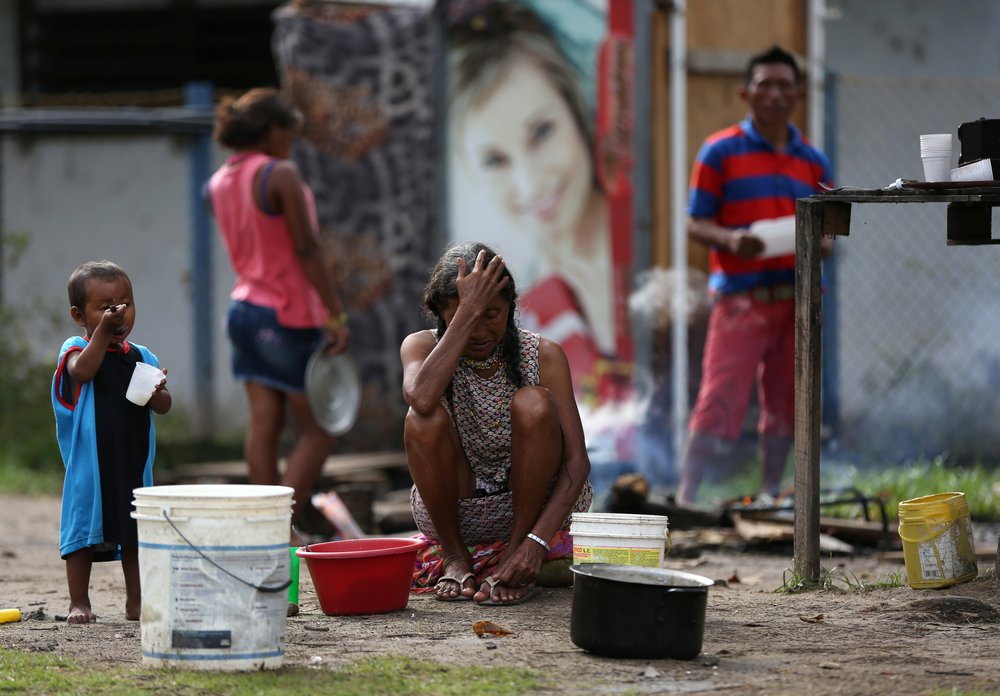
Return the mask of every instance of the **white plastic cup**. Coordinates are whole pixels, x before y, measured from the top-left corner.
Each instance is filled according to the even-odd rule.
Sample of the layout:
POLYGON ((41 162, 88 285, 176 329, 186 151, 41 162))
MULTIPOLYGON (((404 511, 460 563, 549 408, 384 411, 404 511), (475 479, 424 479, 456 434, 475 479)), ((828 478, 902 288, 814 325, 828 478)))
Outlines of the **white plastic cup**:
POLYGON ((946 182, 951 180, 951 158, 950 154, 946 156, 940 155, 923 155, 922 159, 925 182, 946 182))
POLYGON ((134 369, 126 394, 126 398, 133 403, 140 406, 145 406, 151 397, 156 386, 165 378, 165 374, 155 366, 142 362, 137 362, 134 369))
POLYGON ((920 140, 921 154, 942 154, 946 152, 950 155, 952 148, 952 135, 949 133, 938 133, 936 134, 924 134, 920 135, 920 140))
POLYGON ((920 152, 923 165, 925 182, 945 182, 951 180, 952 137, 951 133, 937 133, 920 135, 920 152))

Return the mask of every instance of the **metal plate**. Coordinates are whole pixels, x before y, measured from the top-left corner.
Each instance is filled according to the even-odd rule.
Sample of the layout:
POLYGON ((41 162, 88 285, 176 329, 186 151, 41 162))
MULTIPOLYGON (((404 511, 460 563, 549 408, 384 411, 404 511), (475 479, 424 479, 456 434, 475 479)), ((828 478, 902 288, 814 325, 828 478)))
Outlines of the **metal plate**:
POLYGON ((330 435, 342 435, 352 428, 357 418, 361 399, 361 387, 355 363, 350 355, 343 353, 331 356, 326 354, 322 347, 311 356, 306 369, 306 392, 316 420, 330 435))

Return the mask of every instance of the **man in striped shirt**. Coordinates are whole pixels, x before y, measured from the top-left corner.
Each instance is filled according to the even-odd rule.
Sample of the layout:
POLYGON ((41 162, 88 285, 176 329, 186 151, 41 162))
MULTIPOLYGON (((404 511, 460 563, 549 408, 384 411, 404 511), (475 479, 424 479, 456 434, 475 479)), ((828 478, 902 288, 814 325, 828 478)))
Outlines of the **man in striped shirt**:
MULTIPOLYGON (((803 91, 799 67, 791 54, 776 46, 749 59, 740 94, 751 111, 744 121, 709 136, 701 147, 691 176, 688 230, 689 238, 709 247, 710 287, 714 300, 703 361, 703 379, 691 417, 677 498, 680 504, 693 504, 703 475, 721 460, 738 440, 752 389, 756 380, 760 414, 758 425, 762 466, 762 494, 775 495, 780 488, 794 433, 794 253, 773 256, 766 253, 764 241, 749 229, 753 222, 794 215, 796 199, 820 191, 820 184, 832 181, 826 157, 806 140, 788 119, 803 91)), ((831 240, 823 240, 826 254, 833 248, 831 240)))

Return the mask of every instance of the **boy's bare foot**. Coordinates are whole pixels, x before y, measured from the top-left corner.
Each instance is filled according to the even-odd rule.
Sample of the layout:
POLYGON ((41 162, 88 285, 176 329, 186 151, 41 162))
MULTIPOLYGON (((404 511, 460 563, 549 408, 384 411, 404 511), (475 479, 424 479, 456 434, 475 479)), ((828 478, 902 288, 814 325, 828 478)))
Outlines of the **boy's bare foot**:
POLYGON ((127 599, 125 606, 125 619, 132 621, 136 621, 140 620, 141 610, 141 601, 134 601, 127 599))
POLYGON ((74 624, 84 624, 94 622, 99 618, 93 612, 89 606, 82 605, 78 606, 71 606, 66 619, 67 623, 74 624))

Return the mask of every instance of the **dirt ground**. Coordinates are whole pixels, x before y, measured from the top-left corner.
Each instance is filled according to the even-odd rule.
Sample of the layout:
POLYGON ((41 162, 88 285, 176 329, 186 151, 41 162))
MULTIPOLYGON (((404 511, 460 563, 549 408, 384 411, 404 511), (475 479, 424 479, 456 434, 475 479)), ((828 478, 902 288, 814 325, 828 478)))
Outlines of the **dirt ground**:
MULTIPOLYGON (((990 570, 992 562, 981 562, 978 580, 939 590, 915 590, 905 587, 859 592, 816 591, 794 595, 774 593, 793 562, 787 553, 713 551, 684 559, 668 557, 664 565, 725 581, 710 589, 702 654, 693 661, 615 659, 592 656, 570 642, 571 588, 547 588, 527 603, 511 607, 481 607, 469 602, 442 603, 426 595, 411 595, 407 609, 390 614, 358 617, 327 617, 320 611, 308 572, 302 572, 300 615, 288 619, 284 664, 335 669, 338 664, 370 655, 399 654, 446 663, 531 667, 552 678, 545 693, 605 693, 904 694, 1000 693, 1000 586, 990 570), (488 619, 513 632, 511 636, 479 638, 472 630, 473 623, 488 619)), ((19 623, 0 625, 0 643, 4 648, 30 652, 48 652, 106 664, 141 665, 140 624, 124 620, 124 588, 118 564, 95 564, 91 597, 100 621, 86 626, 69 625, 54 618, 66 612, 68 602, 63 565, 57 550, 59 500, 0 496, 0 608, 18 607, 26 617, 19 623)), ((901 563, 880 562, 877 553, 823 562, 826 569, 837 563, 858 579, 872 581, 905 571, 901 563)))

